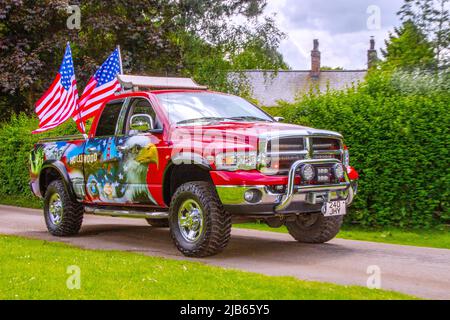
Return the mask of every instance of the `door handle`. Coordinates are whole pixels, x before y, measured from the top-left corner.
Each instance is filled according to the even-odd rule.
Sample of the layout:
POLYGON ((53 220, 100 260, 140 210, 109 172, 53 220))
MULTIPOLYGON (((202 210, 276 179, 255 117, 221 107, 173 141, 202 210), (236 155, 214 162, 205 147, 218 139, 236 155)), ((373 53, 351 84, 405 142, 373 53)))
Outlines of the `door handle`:
POLYGON ((97 148, 93 147, 91 147, 86 150, 90 153, 93 153, 97 151, 97 148))

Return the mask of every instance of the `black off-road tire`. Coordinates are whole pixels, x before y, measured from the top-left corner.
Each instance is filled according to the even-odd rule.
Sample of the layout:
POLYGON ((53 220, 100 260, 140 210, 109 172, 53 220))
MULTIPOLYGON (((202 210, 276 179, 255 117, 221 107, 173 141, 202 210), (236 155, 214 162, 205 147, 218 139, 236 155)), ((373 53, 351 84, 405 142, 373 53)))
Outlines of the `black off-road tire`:
POLYGON ((63 181, 59 180, 54 180, 48 187, 45 194, 44 203, 44 215, 47 228, 51 235, 61 237, 77 235, 82 225, 84 211, 83 205, 78 202, 72 200, 67 190, 63 181), (58 194, 61 199, 63 211, 61 220, 59 224, 55 225, 50 217, 49 204, 51 198, 55 193, 58 194))
POLYGON ((213 185, 209 183, 200 181, 201 182, 192 182, 184 184, 178 188, 172 198, 169 214, 169 220, 171 235, 176 246, 180 252, 189 257, 205 257, 215 255, 221 252, 227 245, 230 239, 231 229, 232 225, 231 218, 231 214, 225 211, 221 202, 213 185), (204 223, 203 230, 199 239, 194 242, 190 242, 185 239, 181 233, 178 221, 178 211, 185 200, 194 199, 200 206, 204 215, 204 223))
POLYGON ((297 220, 288 222, 285 224, 290 234, 293 238, 299 242, 303 243, 318 244, 327 242, 331 240, 336 237, 339 232, 342 225, 343 220, 343 216, 328 217, 324 217, 322 213, 317 213, 310 217, 316 219, 313 223, 309 224, 305 222, 306 215, 297 218, 297 220))
POLYGON ((169 228, 169 223, 168 219, 157 219, 147 218, 146 220, 151 227, 156 228, 169 228))

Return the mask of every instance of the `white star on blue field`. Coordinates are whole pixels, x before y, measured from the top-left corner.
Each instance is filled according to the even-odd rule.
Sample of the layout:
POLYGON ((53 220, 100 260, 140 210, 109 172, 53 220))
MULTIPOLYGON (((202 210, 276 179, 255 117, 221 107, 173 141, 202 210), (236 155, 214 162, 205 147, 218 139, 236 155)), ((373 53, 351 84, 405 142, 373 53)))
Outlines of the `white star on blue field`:
POLYGON ((59 72, 61 76, 61 83, 64 88, 68 91, 70 89, 72 82, 72 78, 74 75, 74 68, 71 50, 69 44, 66 49, 65 55, 63 59, 63 62, 60 68, 59 72))
POLYGON ((101 86, 112 81, 116 78, 117 74, 120 73, 120 69, 119 52, 117 48, 108 58, 103 64, 97 71, 94 76, 97 82, 97 86, 101 86))

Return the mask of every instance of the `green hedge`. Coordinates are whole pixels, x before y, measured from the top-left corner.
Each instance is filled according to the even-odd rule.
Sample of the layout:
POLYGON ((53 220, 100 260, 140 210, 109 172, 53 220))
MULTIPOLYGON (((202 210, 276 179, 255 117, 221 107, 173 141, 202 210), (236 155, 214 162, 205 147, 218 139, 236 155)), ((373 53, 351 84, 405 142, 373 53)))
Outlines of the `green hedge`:
POLYGON ((10 197, 15 198, 20 198, 33 199, 29 186, 29 163, 28 165, 29 156, 34 144, 40 139, 45 137, 76 133, 77 129, 73 122, 69 122, 54 130, 48 133, 36 135, 30 133, 38 127, 38 120, 22 114, 18 116, 13 116, 9 122, 0 125, 0 198, 10 197))
MULTIPOLYGON (((351 163, 360 172, 360 188, 354 210, 347 218, 349 222, 355 222, 365 225, 375 226, 428 227, 449 222, 449 196, 450 176, 449 163, 450 91, 444 86, 439 85, 424 92, 423 90, 413 91, 408 79, 398 82, 399 77, 375 72, 362 86, 345 91, 333 91, 320 95, 312 92, 294 104, 280 103, 281 113, 288 122, 337 131, 343 134, 350 151, 351 163)), ((276 113, 280 115, 280 109, 276 109, 276 113)), ((449 86, 445 80, 440 82, 449 86)), ((409 79, 421 83, 418 79, 409 79)))

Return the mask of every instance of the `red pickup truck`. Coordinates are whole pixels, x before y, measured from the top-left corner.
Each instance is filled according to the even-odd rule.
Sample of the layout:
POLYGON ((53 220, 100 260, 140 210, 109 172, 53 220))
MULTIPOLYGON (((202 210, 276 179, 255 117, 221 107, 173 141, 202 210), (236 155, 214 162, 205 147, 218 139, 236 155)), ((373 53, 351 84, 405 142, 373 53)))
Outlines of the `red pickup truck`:
POLYGON ((36 144, 30 155, 31 189, 36 196, 44 198, 44 215, 48 231, 55 236, 72 236, 80 231, 84 214, 145 218, 152 227, 169 227, 175 245, 186 256, 203 257, 213 255, 224 249, 229 241, 232 223, 247 221, 262 221, 275 228, 285 225, 296 241, 307 243, 322 243, 331 240, 338 233, 348 206, 356 193, 358 174, 349 164, 349 156, 341 135, 334 132, 281 123, 282 119, 276 119, 240 97, 210 91, 189 79, 124 76, 118 76, 125 90, 106 102, 94 120, 88 135, 72 136, 43 140, 36 144))

